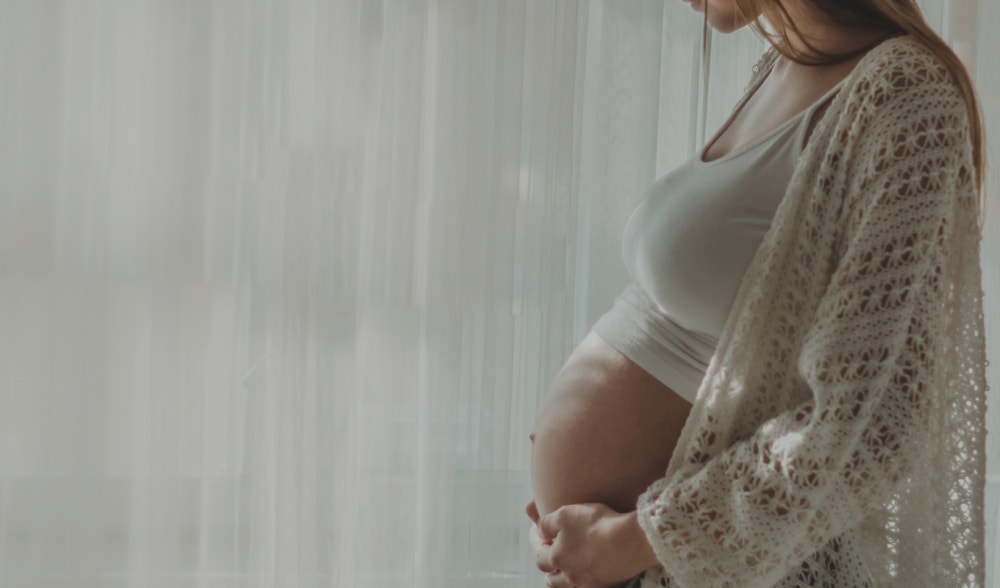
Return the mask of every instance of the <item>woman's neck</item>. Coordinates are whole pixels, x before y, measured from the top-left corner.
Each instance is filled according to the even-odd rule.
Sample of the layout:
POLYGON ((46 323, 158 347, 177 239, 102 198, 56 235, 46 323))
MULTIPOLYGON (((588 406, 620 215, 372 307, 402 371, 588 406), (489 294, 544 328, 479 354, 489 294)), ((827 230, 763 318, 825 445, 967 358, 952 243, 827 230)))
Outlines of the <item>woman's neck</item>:
MULTIPOLYGON (((887 31, 868 31, 840 26, 831 23, 826 16, 811 9, 805 3, 798 0, 784 0, 783 4, 796 28, 789 28, 787 32, 789 44, 792 50, 802 55, 820 57, 817 52, 829 55, 847 54, 861 49, 889 36, 887 31)), ((817 67, 797 64, 802 67, 817 67)))

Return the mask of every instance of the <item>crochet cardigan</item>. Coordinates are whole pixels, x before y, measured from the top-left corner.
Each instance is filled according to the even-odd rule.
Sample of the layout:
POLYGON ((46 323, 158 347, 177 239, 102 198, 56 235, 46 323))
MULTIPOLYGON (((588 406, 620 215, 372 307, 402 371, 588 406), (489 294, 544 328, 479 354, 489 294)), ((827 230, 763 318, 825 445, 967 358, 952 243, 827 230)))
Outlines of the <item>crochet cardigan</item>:
POLYGON ((984 581, 984 499, 986 386, 977 193, 968 115, 960 88, 937 57, 912 37, 895 37, 873 48, 856 66, 814 130, 769 229, 747 271, 666 473, 638 499, 638 518, 663 567, 648 570, 639 585, 690 588, 729 587, 981 586, 984 581))

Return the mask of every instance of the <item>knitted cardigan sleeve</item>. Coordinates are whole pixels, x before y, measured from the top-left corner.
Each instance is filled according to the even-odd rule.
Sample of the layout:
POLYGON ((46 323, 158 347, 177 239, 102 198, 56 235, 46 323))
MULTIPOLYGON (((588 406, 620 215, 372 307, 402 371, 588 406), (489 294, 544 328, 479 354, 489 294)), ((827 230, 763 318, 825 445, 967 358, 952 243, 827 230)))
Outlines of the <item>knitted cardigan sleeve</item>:
MULTIPOLYGON (((828 129, 829 146, 819 155, 811 178, 798 178, 799 189, 811 193, 789 226, 776 227, 777 233, 796 234, 799 251, 774 251, 769 262, 779 288, 767 294, 740 291, 741 311, 759 314, 740 317, 722 336, 736 351, 714 358, 666 477, 653 484, 638 500, 639 519, 666 573, 682 588, 774 586, 824 545, 862 524, 868 514, 896 500, 901 487, 927 472, 928 456, 941 428, 938 415, 945 403, 943 347, 952 344, 947 308, 962 291, 950 279, 957 263, 972 264, 959 232, 975 232, 975 190, 967 112, 959 89, 941 65, 929 65, 925 55, 890 55, 853 82, 828 129), (818 212, 824 199, 843 203, 834 210, 818 212), (753 401, 754 393, 779 399, 776 405, 753 401), (835 217, 839 232, 831 242, 829 225, 835 217), (817 291, 814 301, 800 291, 817 291)), ((768 273, 768 264, 757 260, 750 270, 768 273)))

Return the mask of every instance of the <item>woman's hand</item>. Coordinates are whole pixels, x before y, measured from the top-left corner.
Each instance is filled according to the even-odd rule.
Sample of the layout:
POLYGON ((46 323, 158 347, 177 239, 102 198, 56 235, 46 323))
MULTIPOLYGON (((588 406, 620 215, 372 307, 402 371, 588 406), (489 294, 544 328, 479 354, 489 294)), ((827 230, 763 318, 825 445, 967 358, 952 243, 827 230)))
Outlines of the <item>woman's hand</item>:
POLYGON ((547 585, 553 588, 605 588, 622 583, 646 569, 657 564, 657 560, 637 520, 635 511, 628 513, 619 513, 600 503, 566 505, 541 518, 533 501, 528 504, 526 511, 534 523, 530 532, 529 541, 534 552, 538 568, 547 574, 547 585))

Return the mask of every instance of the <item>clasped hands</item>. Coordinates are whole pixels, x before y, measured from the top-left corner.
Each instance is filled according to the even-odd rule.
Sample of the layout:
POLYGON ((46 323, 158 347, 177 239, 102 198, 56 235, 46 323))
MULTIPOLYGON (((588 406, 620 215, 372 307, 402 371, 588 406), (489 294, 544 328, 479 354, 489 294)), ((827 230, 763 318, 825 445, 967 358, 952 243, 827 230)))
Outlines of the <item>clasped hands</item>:
POLYGON ((620 513, 603 504, 595 503, 565 505, 541 517, 533 499, 527 506, 526 513, 533 523, 529 532, 529 542, 536 558, 537 567, 546 574, 547 587, 556 588, 608 588, 617 586, 657 563, 654 553, 638 523, 636 512, 620 513))

